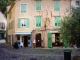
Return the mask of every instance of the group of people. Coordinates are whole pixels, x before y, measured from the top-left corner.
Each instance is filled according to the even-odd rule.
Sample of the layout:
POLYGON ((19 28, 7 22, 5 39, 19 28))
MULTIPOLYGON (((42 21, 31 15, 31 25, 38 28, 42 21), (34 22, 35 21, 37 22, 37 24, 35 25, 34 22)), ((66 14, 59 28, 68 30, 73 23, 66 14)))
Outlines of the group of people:
POLYGON ((20 42, 15 42, 14 44, 14 48, 18 49, 23 47, 23 42, 22 41, 20 42))
MULTIPOLYGON (((23 41, 19 42, 15 42, 14 44, 14 48, 19 49, 17 48, 22 48, 23 46, 23 41)), ((35 49, 36 45, 36 40, 34 38, 33 42, 33 46, 35 49)))

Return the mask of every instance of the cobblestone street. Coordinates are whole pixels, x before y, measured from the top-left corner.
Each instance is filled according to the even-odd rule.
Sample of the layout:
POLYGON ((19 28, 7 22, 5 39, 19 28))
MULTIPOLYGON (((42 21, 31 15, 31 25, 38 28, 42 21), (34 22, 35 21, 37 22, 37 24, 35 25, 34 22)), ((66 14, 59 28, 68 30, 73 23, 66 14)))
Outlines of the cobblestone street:
MULTIPOLYGON (((0 44, 0 60, 30 60, 32 58, 36 58, 38 60, 64 60, 64 51, 63 53, 64 49, 50 48, 25 48, 15 49, 13 48, 9 45, 5 43, 4 44, 0 44)), ((72 54, 71 52, 72 57, 76 55, 80 55, 79 52, 80 54, 80 51, 79 51, 72 49, 71 48, 72 52, 72 54)))

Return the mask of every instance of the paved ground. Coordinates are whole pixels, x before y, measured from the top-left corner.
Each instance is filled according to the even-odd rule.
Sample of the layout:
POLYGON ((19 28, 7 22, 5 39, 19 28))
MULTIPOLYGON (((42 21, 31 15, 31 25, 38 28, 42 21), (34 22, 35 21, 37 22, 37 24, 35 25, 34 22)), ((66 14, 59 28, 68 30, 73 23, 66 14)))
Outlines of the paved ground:
MULTIPOLYGON (((30 60, 31 58, 36 58, 37 60, 64 60, 64 52, 63 52, 65 49, 62 49, 62 48, 20 48, 20 49, 15 49, 11 47, 11 46, 5 43, 2 44, 0 44, 0 60, 30 60)), ((79 55, 78 56, 80 56, 80 51, 77 51, 78 50, 70 49, 72 52, 71 52, 71 55, 73 59, 73 56, 79 55)), ((66 48, 67 49, 67 48, 66 48)))

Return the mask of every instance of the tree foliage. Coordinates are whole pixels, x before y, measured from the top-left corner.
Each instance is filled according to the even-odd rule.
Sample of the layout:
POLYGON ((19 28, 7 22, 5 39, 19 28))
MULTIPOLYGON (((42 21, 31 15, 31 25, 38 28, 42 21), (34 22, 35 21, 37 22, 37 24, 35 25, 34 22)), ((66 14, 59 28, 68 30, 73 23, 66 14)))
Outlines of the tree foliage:
POLYGON ((0 0, 0 10, 6 17, 7 11, 7 6, 11 5, 12 1, 13 2, 17 0, 0 0))
POLYGON ((60 38, 64 41, 64 40, 68 40, 70 42, 74 44, 76 43, 78 47, 79 45, 80 47, 80 7, 75 7, 77 8, 73 8, 71 9, 72 13, 68 16, 66 16, 62 19, 61 24, 60 32, 61 34, 60 38))

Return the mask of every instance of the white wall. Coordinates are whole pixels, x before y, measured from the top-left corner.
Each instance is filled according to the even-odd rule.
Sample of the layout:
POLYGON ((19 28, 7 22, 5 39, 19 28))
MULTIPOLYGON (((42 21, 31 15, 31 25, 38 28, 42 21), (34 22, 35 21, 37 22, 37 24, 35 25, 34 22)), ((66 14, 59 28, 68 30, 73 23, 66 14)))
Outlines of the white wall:
POLYGON ((5 29, 6 31, 7 22, 6 18, 0 11, 0 22, 6 23, 5 24, 5 29))

